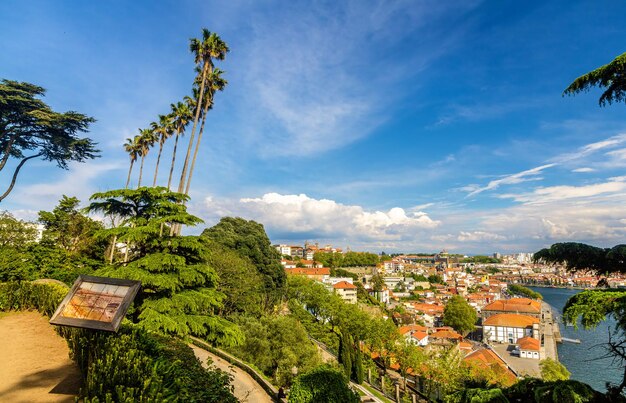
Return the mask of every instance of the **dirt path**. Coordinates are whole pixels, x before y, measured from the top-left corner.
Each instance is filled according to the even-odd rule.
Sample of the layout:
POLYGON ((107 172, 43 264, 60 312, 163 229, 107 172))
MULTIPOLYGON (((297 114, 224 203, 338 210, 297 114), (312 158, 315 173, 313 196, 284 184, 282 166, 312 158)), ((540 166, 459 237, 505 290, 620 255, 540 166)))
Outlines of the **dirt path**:
POLYGON ((56 334, 46 318, 37 312, 11 312, 9 313, 0 313, 0 402, 24 403, 37 402, 74 402, 74 396, 78 394, 80 385, 80 376, 77 366, 68 358, 68 350, 65 340, 56 334))
POLYGON ((271 403, 273 401, 264 390, 249 374, 217 356, 209 352, 194 345, 190 345, 195 354, 206 368, 207 358, 210 357, 217 368, 233 375, 234 394, 241 402, 256 403, 271 403))

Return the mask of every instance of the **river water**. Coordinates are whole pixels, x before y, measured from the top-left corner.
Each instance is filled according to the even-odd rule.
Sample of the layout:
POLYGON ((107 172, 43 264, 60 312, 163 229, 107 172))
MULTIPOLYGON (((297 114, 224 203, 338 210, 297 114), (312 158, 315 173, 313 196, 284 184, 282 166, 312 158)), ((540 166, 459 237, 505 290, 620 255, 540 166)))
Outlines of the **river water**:
MULTIPOLYGON (((581 344, 576 344, 565 342, 558 344, 558 353, 560 362, 571 372, 571 379, 585 382, 597 390, 606 391, 606 382, 621 383, 623 370, 619 362, 613 363, 611 358, 598 359, 606 353, 601 344, 608 342, 609 331, 613 331, 615 322, 612 318, 603 322, 594 330, 585 330, 580 327, 576 330, 571 326, 567 326, 561 322, 560 328, 563 337, 581 340, 581 344)), ((527 287, 542 294, 545 301, 553 307, 559 318, 561 317, 563 308, 570 297, 580 292, 580 290, 557 288, 527 287)))

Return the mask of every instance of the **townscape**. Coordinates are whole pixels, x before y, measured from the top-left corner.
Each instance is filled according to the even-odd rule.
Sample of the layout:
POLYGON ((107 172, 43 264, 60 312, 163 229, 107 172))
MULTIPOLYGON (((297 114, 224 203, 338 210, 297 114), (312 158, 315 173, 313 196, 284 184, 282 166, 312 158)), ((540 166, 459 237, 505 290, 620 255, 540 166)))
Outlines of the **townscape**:
POLYGON ((545 4, 402 2, 274 3, 100 3, 0 2, 0 49, 5 57, 0 74, 0 402, 419 403, 626 403, 626 135, 622 109, 626 100, 626 53, 621 54, 624 6, 558 2, 545 4))

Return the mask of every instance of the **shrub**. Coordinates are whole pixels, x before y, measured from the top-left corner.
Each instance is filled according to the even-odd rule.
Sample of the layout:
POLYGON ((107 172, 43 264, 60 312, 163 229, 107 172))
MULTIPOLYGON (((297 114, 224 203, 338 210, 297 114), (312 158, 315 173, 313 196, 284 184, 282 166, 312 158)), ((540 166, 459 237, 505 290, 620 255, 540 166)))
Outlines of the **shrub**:
MULTIPOLYGON (((204 369, 188 346, 178 339, 147 332, 135 325, 125 322, 117 334, 78 328, 58 327, 57 331, 66 339, 70 352, 70 356, 77 364, 84 378, 81 395, 85 403, 108 402, 145 402, 168 401, 195 402, 236 402, 230 383, 230 376, 224 372, 204 369)), ((52 282, 39 283, 21 282, 0 284, 0 310, 36 309, 48 316, 52 315, 68 291, 67 287, 52 282)))
POLYGON ((297 377, 294 381, 290 391, 288 401, 291 403, 314 403, 318 402, 339 403, 351 403, 360 401, 359 395, 349 388, 348 381, 343 372, 328 365, 322 365, 304 374, 297 377))
POLYGON ((69 288, 63 285, 55 283, 35 283, 23 281, 25 282, 18 282, 0 283, 0 311, 36 309, 43 314, 49 317, 54 313, 57 307, 68 292, 69 288))

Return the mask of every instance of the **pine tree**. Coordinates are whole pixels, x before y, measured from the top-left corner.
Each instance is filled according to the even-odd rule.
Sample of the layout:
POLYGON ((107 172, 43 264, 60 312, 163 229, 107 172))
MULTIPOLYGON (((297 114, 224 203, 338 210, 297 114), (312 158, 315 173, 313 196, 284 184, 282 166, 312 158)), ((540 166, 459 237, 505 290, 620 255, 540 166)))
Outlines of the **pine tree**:
POLYGON ((364 372, 362 358, 363 360, 362 353, 359 346, 359 340, 355 340, 355 358, 353 362, 352 373, 352 377, 355 382, 362 385, 364 378, 364 372))
POLYGON ((354 351, 352 337, 345 331, 343 331, 340 340, 339 354, 338 359, 339 363, 343 365, 344 373, 349 380, 352 372, 353 363, 354 351))
MULTIPOLYGON (((187 199, 186 195, 169 191, 164 187, 143 187, 138 189, 123 189, 93 194, 88 211, 116 214, 124 219, 120 226, 100 231, 100 236, 108 238, 116 236, 119 241, 130 245, 128 262, 112 264, 98 271, 98 275, 137 280, 142 282, 142 291, 135 300, 136 310, 134 320, 147 330, 182 336, 189 334, 199 336, 225 344, 235 345, 242 341, 242 333, 238 327, 214 314, 221 306, 225 296, 216 290, 218 277, 214 269, 205 262, 203 243, 196 236, 170 236, 161 234, 161 226, 170 223, 194 225, 203 221, 188 213, 182 202, 187 199)), ((162 233, 169 234, 169 230, 162 233)))

